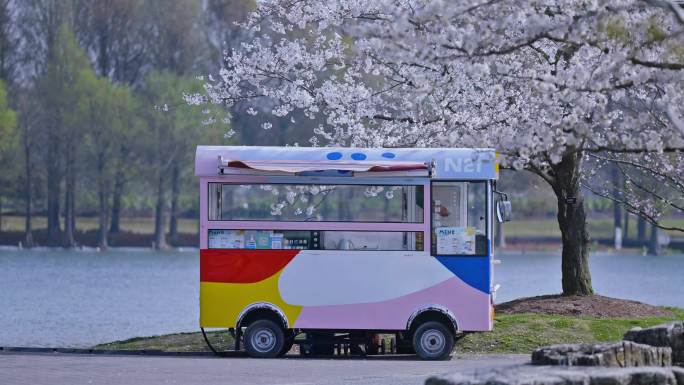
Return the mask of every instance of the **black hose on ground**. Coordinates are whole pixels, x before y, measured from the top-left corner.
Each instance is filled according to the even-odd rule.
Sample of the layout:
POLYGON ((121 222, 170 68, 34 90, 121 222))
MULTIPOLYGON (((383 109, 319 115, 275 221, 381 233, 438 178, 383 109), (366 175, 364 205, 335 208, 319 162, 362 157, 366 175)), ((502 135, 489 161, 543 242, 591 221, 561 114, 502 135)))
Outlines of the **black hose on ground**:
POLYGON ((216 355, 218 356, 222 356, 222 353, 217 351, 212 345, 209 340, 205 331, 203 327, 200 328, 205 341, 210 350, 216 355))

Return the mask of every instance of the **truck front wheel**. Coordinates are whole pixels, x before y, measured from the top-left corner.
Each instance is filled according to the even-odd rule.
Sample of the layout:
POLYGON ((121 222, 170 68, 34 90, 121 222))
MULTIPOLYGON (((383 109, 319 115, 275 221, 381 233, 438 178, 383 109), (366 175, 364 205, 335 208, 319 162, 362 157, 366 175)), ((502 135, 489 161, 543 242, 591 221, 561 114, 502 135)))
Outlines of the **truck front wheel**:
POLYGON ((413 346, 417 354, 421 359, 428 360, 441 360, 448 359, 454 347, 454 335, 447 327, 440 322, 434 321, 428 321, 418 326, 413 335, 413 346))
POLYGON ((247 327, 244 336, 244 342, 245 348, 249 356, 257 358, 273 358, 278 356, 282 351, 286 342, 283 328, 279 325, 272 321, 267 319, 262 319, 254 322, 247 327))

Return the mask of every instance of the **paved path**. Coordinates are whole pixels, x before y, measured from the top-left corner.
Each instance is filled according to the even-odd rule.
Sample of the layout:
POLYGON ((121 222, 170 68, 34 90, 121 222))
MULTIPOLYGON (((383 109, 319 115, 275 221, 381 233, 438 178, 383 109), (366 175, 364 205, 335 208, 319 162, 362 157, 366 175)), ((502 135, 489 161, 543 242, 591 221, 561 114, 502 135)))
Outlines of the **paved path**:
POLYGON ((186 357, 118 356, 67 354, 0 353, 0 385, 59 385, 101 384, 114 385, 146 384, 150 385, 173 384, 189 385, 194 384, 208 385, 247 384, 288 384, 292 385, 321 384, 419 385, 430 375, 463 370, 516 365, 528 362, 529 355, 479 355, 458 356, 449 361, 429 362, 417 360, 413 357, 377 357, 366 359, 317 359, 289 358, 269 360, 241 358, 186 357))

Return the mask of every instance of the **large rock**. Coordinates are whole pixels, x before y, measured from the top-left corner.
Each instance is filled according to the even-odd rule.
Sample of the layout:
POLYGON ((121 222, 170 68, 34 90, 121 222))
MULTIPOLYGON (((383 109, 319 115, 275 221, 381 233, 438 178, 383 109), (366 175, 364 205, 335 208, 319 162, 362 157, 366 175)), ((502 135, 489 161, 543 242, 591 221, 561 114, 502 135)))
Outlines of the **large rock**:
POLYGON ((678 365, 684 366, 684 321, 678 321, 647 328, 634 328, 625 334, 624 340, 633 341, 638 343, 661 347, 670 347, 672 350, 672 358, 674 363, 678 365))
POLYGON ((684 385, 684 369, 675 367, 666 368, 656 367, 622 368, 600 368, 596 367, 590 368, 566 367, 532 366, 519 366, 510 368, 486 371, 480 370, 471 372, 442 375, 428 378, 424 384, 429 385, 684 385))
POLYGON ((671 349, 667 347, 658 347, 627 341, 598 344, 570 344, 554 345, 537 349, 532 354, 532 364, 537 365, 589 366, 616 367, 668 366, 672 365, 671 349))

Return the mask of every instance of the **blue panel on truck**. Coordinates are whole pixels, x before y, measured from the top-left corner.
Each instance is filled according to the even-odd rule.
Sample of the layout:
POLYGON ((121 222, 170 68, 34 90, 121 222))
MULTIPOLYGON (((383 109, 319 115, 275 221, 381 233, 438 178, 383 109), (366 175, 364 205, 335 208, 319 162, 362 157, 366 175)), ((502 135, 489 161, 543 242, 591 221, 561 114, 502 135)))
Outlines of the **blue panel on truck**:
POLYGON ((491 265, 489 256, 438 256, 437 259, 453 273, 466 283, 471 286, 487 294, 490 294, 490 273, 491 265))

